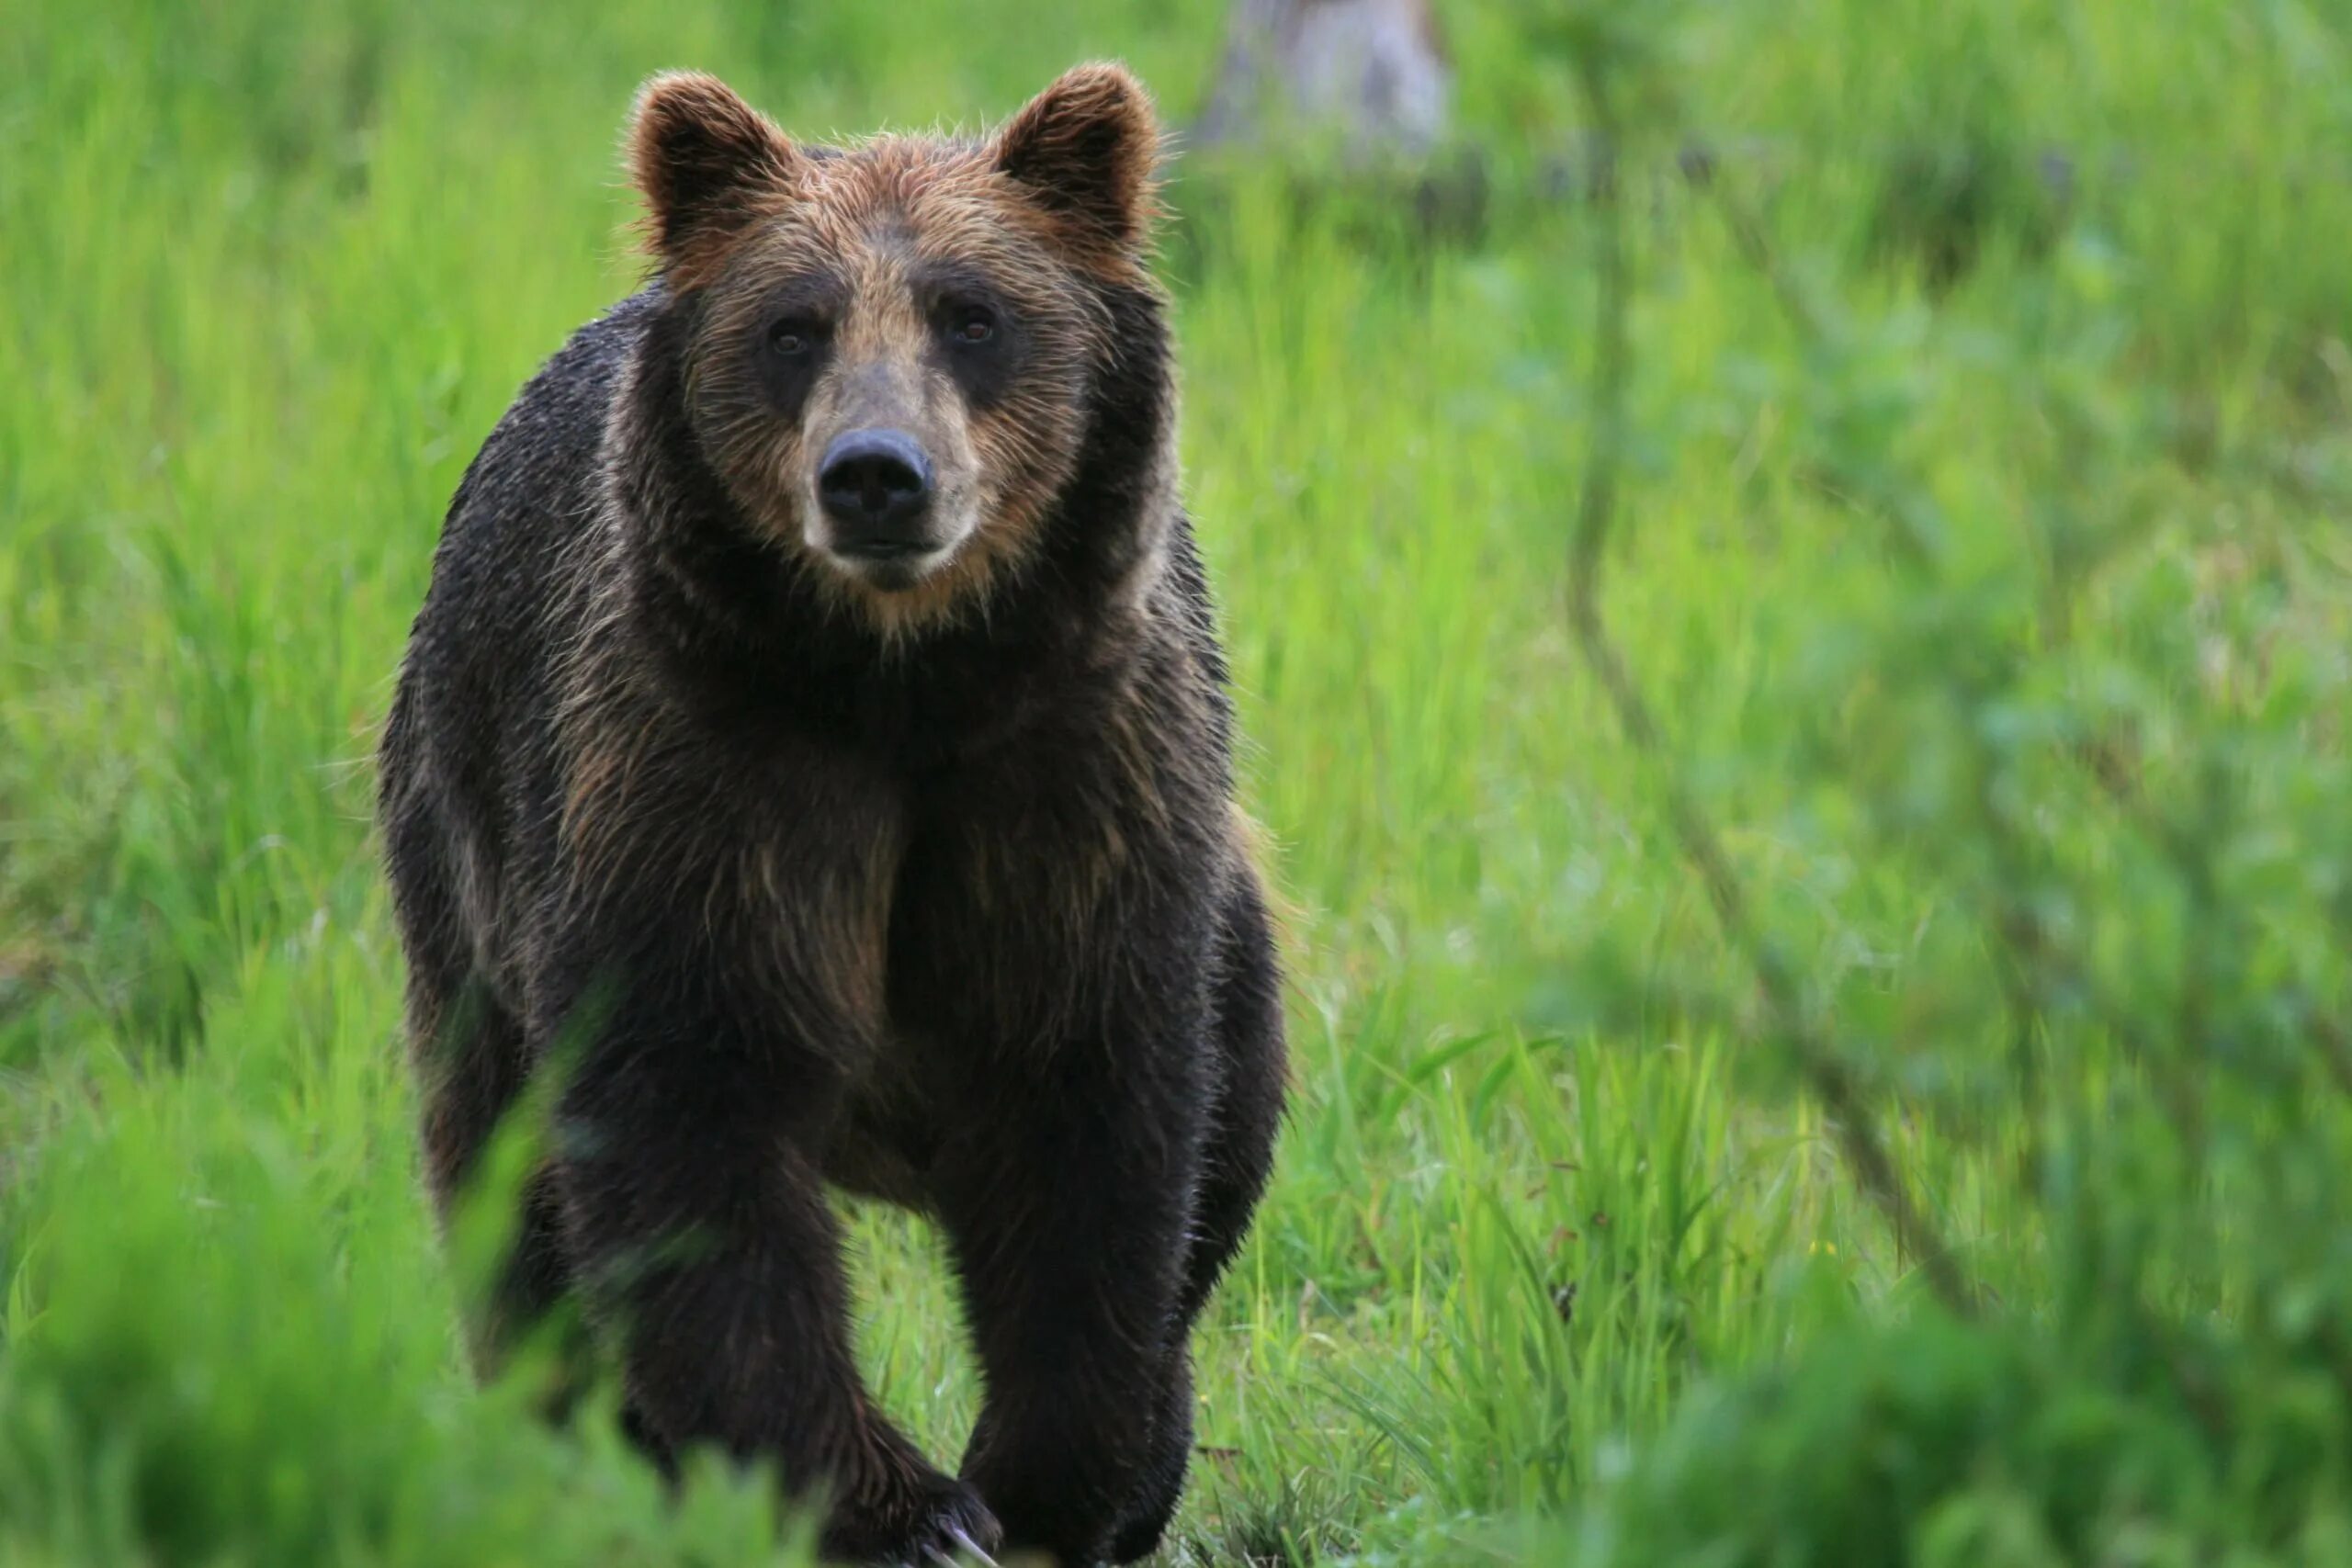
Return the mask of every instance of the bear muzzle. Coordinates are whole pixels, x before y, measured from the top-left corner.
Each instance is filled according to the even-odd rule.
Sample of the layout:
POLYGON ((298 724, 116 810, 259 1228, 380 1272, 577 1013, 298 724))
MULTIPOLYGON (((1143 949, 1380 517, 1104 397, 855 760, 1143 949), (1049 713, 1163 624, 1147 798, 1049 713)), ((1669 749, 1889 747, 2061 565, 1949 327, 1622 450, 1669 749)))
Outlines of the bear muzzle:
POLYGON ((827 545, 832 554, 854 560, 901 560, 934 552, 945 542, 933 537, 931 526, 934 484, 931 460, 912 436, 894 428, 852 430, 834 438, 824 454, 818 477, 819 500, 830 522, 827 545))

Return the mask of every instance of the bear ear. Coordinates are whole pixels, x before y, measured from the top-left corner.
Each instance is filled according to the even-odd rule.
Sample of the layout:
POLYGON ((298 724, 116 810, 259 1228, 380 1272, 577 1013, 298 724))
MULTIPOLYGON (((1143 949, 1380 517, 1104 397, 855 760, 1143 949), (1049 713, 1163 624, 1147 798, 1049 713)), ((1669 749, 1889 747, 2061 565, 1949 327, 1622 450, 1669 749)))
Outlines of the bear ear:
POLYGON ((756 216, 763 197, 772 199, 787 188, 799 156, 785 134, 715 77, 698 73, 678 72, 655 75, 641 89, 630 117, 627 158, 631 177, 646 202, 649 240, 668 272, 690 276, 715 258, 716 251, 756 216))
POLYGON ((1100 259, 1140 253, 1159 210, 1153 186, 1160 142, 1152 104, 1141 84, 1121 65, 1104 62, 1079 65, 1062 75, 1023 109, 997 136, 992 146, 996 166, 1057 220, 1074 249, 1100 259))

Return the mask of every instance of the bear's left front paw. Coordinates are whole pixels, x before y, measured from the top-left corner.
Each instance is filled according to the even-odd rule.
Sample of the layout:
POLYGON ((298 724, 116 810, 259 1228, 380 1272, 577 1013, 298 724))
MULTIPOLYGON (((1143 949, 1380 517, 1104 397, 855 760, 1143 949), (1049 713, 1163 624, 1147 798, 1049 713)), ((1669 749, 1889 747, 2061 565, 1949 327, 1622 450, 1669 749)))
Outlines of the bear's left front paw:
POLYGON ((825 1535, 824 1548, 828 1559, 893 1568, 949 1568, 953 1565, 992 1564, 1002 1540, 1002 1528, 974 1488, 919 1463, 892 1469, 888 1488, 869 1485, 864 1495, 847 1506, 836 1506, 825 1535))

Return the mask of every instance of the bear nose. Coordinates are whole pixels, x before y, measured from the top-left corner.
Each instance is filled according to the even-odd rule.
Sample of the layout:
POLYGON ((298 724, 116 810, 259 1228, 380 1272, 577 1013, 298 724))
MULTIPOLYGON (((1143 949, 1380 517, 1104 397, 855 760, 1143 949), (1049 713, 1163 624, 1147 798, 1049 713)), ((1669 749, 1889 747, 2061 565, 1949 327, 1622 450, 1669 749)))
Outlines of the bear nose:
POLYGON ((920 524, 933 491, 931 467, 921 446, 907 434, 891 428, 851 431, 836 437, 826 450, 819 471, 819 496, 825 512, 840 526, 834 547, 843 554, 876 557, 922 553, 930 547, 920 524))

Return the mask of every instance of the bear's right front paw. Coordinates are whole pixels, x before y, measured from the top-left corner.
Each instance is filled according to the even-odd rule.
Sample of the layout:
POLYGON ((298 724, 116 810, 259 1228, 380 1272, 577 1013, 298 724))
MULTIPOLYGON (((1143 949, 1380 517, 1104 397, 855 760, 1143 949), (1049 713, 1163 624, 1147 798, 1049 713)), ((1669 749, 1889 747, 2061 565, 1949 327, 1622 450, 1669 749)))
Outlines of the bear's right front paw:
POLYGON ((905 1479, 895 1498, 837 1506, 823 1538, 828 1559, 887 1568, 952 1568, 991 1564, 1003 1538, 1001 1526, 973 1487, 928 1469, 905 1479))

